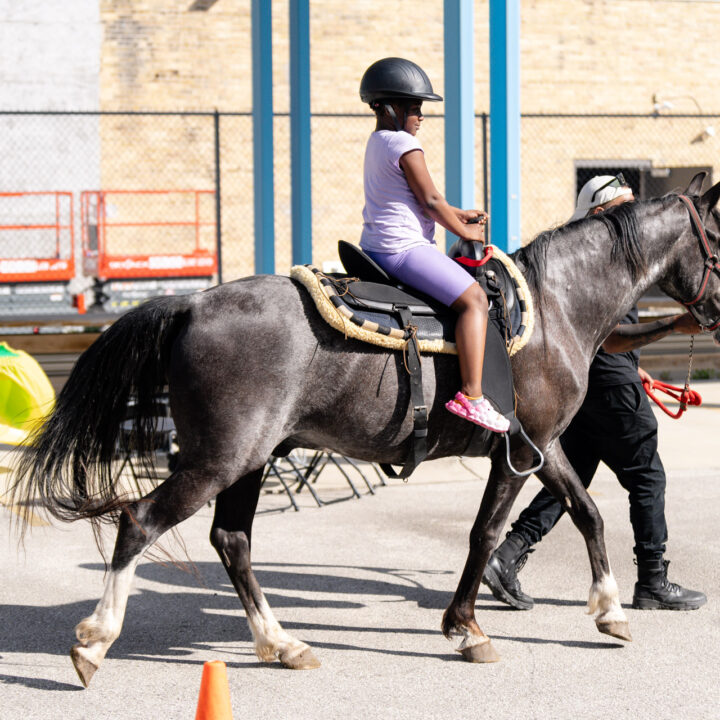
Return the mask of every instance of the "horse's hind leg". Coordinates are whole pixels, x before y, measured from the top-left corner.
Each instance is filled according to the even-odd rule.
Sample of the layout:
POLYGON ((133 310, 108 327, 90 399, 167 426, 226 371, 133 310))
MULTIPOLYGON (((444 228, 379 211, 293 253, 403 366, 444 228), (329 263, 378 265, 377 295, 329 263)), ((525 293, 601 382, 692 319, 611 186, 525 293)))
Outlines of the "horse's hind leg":
POLYGON ((119 636, 124 617, 128 596, 136 567, 141 556, 162 534, 193 514, 228 484, 229 473, 224 473, 216 467, 211 472, 205 472, 181 468, 145 497, 129 504, 123 509, 119 522, 117 538, 110 569, 106 580, 103 594, 93 614, 80 622, 75 629, 79 642, 71 649, 71 658, 83 685, 87 686, 115 639, 119 636))
POLYGON ((242 478, 218 495, 210 538, 244 606, 250 628, 254 638, 256 655, 263 661, 270 662, 279 659, 282 664, 293 669, 309 669, 321 666, 309 646, 288 634, 275 619, 251 567, 251 531, 262 479, 262 471, 258 470, 242 478))
POLYGON ((494 662, 500 660, 488 636, 483 633, 475 620, 475 605, 483 570, 493 550, 511 507, 525 479, 508 476, 501 461, 494 460, 478 514, 470 534, 470 546, 467 561, 453 599, 443 616, 442 629, 445 636, 459 635, 463 639, 457 649, 469 662, 494 662))

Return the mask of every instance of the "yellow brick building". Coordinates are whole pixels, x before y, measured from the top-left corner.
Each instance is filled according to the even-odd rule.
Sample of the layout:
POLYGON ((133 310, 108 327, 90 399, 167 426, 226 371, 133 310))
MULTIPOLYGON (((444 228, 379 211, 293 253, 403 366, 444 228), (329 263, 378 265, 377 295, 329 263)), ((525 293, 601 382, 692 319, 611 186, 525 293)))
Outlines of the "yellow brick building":
MULTIPOLYGON (((567 219, 573 207, 577 162, 621 161, 655 167, 713 166, 719 180, 720 138, 702 134, 713 118, 631 117, 652 112, 656 101, 662 114, 720 114, 716 37, 720 22, 720 2, 696 0, 523 0, 521 4, 521 106, 523 114, 591 114, 591 118, 524 118, 522 125, 522 235, 525 242, 538 232, 567 219), (610 113, 626 113, 626 118, 598 117, 610 113)), ((183 0, 101 0, 100 110, 209 111, 249 113, 252 109, 250 0, 183 0)), ((356 1, 310 0, 312 113, 364 113, 357 89, 362 72, 373 60, 390 55, 407 56, 425 67, 437 92, 443 93, 443 0, 356 1)), ((101 124, 101 179, 103 188, 214 187, 213 119, 205 117, 151 117, 103 116, 101 124)), ((334 258, 336 239, 357 240, 361 225, 363 149, 374 122, 369 110, 366 117, 313 117, 313 230, 315 263, 334 258)), ((224 279, 250 274, 253 270, 252 123, 247 114, 221 118, 224 279)), ((277 271, 286 272, 290 264, 289 130, 289 33, 287 0, 272 1, 275 130, 276 246, 277 271)), ((488 55, 488 2, 475 2, 475 112, 489 112, 488 55)), ((443 121, 429 115, 420 134, 435 182, 443 188, 443 121)), ((481 119, 476 124, 477 206, 483 202, 481 119)))

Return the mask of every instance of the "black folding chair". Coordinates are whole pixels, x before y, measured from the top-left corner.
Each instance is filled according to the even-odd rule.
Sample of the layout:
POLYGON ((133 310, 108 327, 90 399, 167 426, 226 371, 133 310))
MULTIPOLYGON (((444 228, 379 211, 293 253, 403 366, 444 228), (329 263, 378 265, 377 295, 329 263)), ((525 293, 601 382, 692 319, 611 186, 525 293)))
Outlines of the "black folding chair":
MULTIPOLYGON (((352 498, 361 498, 362 496, 344 465, 349 465, 363 480, 370 494, 375 494, 374 488, 356 460, 325 450, 308 451, 310 455, 292 453, 285 457, 270 456, 263 478, 263 484, 271 476, 278 480, 287 494, 293 509, 298 512, 299 508, 292 493, 299 494, 304 488, 308 490, 319 507, 352 498), (320 475, 330 463, 335 466, 351 488, 352 495, 331 500, 321 500, 314 486, 320 475)), ((380 485, 386 485, 385 481, 376 465, 371 463, 372 467, 378 476, 380 485)))
MULTIPOLYGON (((117 474, 118 479, 127 467, 136 485, 140 490, 139 479, 156 479, 137 465, 137 443, 135 434, 134 421, 137 416, 137 403, 134 397, 128 401, 125 419, 121 426, 116 451, 120 464, 117 474)), ((164 393, 159 395, 153 400, 152 409, 152 415, 155 426, 154 442, 152 449, 155 454, 161 454, 166 456, 168 468, 171 472, 177 461, 176 429, 171 414, 168 396, 164 393)))

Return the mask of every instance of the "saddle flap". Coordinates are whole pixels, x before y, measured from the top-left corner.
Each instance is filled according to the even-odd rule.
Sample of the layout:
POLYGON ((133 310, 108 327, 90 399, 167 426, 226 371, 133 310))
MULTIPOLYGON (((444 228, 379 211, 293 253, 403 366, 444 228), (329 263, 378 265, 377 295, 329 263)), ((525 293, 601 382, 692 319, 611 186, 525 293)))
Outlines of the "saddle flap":
POLYGON ((495 258, 491 258, 487 263, 483 273, 478 274, 478 280, 485 291, 489 298, 493 297, 497 298, 501 297, 507 309, 508 313, 512 313, 515 303, 515 284, 510 274, 502 262, 495 258))
POLYGON ((506 338, 510 339, 524 334, 527 320, 527 307, 524 293, 519 295, 520 290, 516 280, 502 261, 493 256, 475 276, 491 302, 490 318, 500 326, 506 338))
POLYGON ((344 297, 348 305, 360 310, 365 309, 377 310, 385 312, 393 312, 396 306, 407 306, 414 315, 444 315, 450 312, 447 307, 427 296, 414 290, 372 282, 356 282, 349 285, 348 292, 344 297))

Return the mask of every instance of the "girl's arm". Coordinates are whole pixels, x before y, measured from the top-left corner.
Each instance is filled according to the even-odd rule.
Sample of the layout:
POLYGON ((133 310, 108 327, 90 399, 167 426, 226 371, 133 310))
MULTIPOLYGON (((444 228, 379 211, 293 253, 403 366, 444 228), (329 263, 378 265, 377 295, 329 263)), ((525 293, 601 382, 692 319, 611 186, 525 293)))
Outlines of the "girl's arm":
POLYGON ((466 211, 451 207, 435 187, 428 170, 425 160, 424 153, 420 150, 411 150, 400 158, 400 165, 404 172, 410 188, 421 206, 428 214, 432 218, 446 229, 465 240, 484 242, 484 223, 488 215, 475 211, 466 211), (483 216, 478 223, 467 224, 468 220, 479 216, 483 216))

